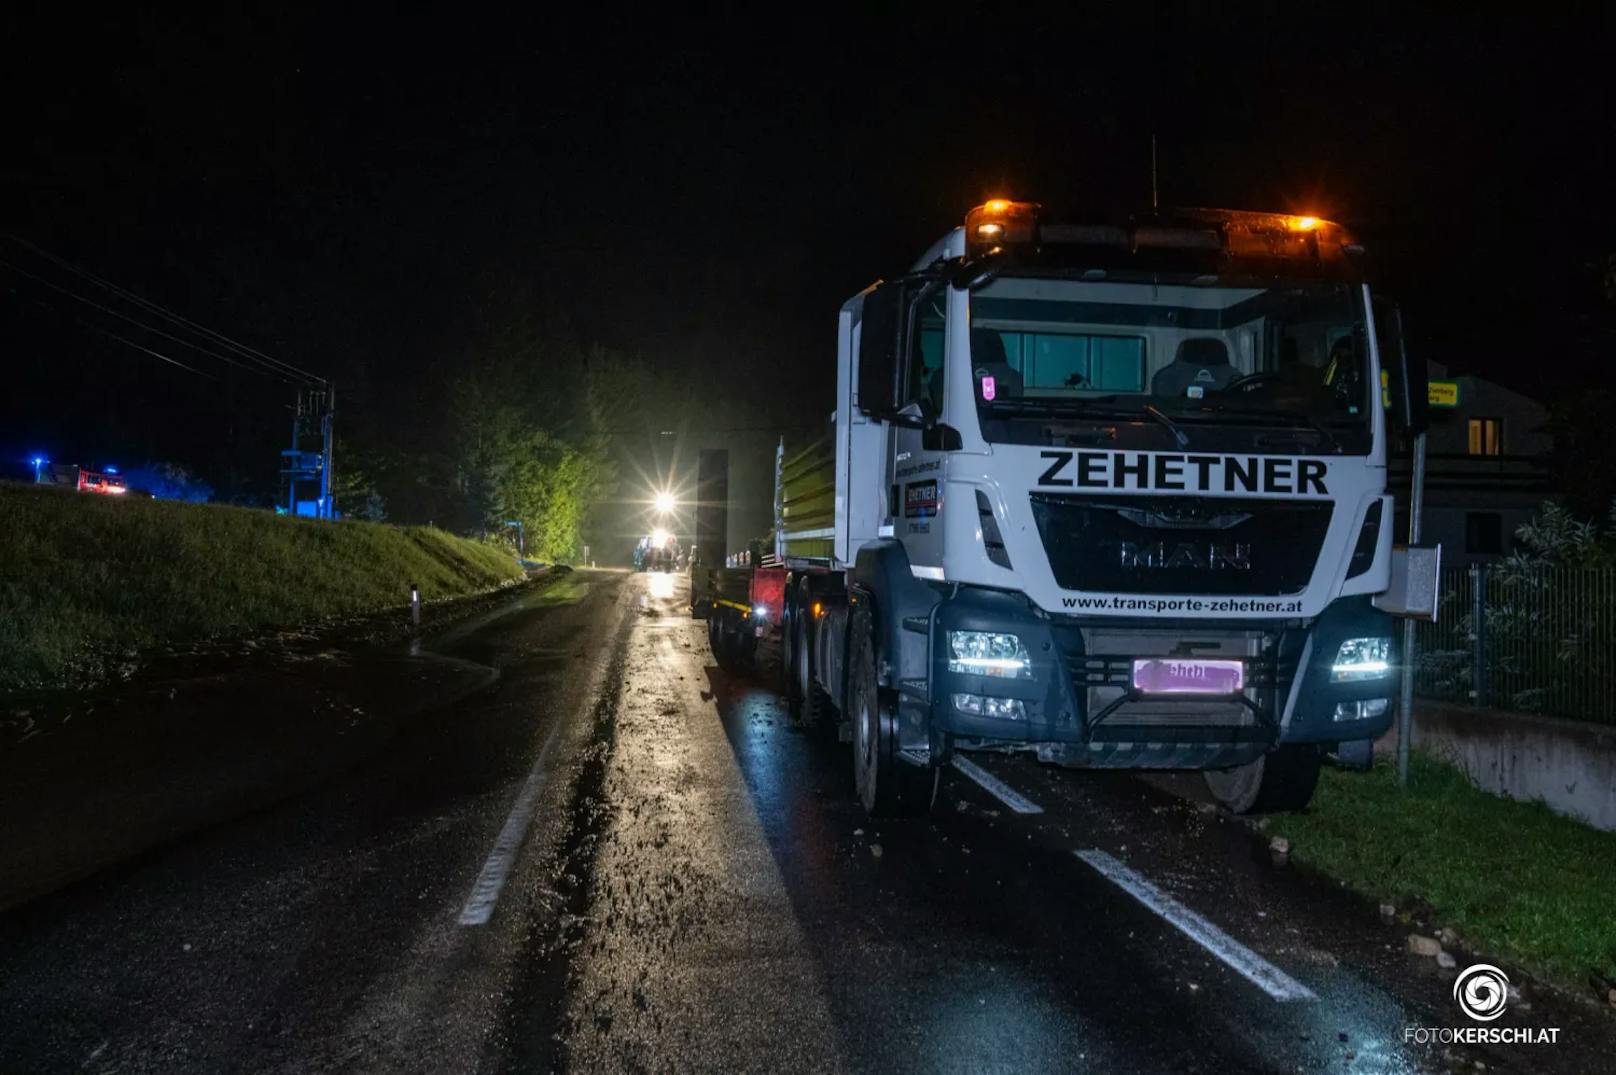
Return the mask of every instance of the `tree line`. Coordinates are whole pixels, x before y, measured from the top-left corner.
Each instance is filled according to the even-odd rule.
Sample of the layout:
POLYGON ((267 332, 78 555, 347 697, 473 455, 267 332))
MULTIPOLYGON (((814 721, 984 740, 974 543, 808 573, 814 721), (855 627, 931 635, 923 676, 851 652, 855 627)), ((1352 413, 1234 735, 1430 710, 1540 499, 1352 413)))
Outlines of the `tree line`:
MULTIPOLYGON (((538 315, 504 308, 488 318, 471 337, 463 351, 425 377, 415 376, 405 399, 340 415, 334 486, 339 511, 346 517, 431 524, 516 548, 520 520, 527 557, 548 562, 578 559, 604 504, 620 492, 624 432, 652 430, 678 420, 689 394, 679 378, 660 372, 647 361, 580 340, 562 326, 547 323, 538 315)), ((366 394, 382 400, 385 391, 366 394)))

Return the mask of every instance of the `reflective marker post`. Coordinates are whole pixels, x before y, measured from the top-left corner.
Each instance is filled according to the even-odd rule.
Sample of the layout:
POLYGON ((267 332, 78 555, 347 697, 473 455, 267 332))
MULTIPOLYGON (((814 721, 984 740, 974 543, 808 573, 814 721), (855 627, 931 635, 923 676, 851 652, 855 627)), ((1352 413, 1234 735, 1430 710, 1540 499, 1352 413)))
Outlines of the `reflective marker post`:
MULTIPOLYGON (((1413 619, 1404 619, 1401 688, 1398 721, 1397 763, 1399 786, 1406 787, 1408 782, 1409 758, 1412 733, 1412 713, 1414 689, 1415 639, 1416 624, 1413 619)), ((1426 434, 1422 432, 1416 435, 1413 450, 1410 495, 1409 547, 1418 546, 1421 534, 1424 478, 1426 459, 1426 434)))

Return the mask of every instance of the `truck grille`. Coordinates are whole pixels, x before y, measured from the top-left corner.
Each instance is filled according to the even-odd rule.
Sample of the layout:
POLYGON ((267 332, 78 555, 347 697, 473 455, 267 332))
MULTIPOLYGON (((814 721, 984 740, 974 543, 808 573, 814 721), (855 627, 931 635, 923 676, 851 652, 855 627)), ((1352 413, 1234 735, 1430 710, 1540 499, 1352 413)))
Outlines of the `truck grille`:
POLYGON ((1330 524, 1330 503, 1239 499, 1123 497, 1095 499, 1037 493, 1031 495, 1032 511, 1056 581, 1062 588, 1095 592, 1152 594, 1280 596, 1304 591, 1330 524))

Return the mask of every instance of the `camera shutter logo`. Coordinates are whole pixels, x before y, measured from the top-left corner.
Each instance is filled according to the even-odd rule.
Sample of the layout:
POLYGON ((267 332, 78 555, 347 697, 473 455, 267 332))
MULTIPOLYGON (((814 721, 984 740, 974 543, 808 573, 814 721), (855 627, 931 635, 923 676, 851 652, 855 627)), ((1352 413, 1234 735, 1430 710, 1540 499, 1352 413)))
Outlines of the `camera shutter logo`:
POLYGON ((1453 983, 1453 997, 1465 1013, 1474 1020, 1484 1022, 1494 1020, 1503 1013, 1507 1002, 1509 981, 1506 974, 1497 967, 1486 964, 1475 964, 1463 969, 1453 983))

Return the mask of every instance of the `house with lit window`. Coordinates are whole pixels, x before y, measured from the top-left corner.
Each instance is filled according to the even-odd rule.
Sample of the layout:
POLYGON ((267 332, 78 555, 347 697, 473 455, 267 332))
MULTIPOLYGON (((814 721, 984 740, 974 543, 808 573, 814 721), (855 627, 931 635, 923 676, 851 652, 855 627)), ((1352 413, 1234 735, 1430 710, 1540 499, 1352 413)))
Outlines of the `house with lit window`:
MULTIPOLYGON (((1442 543, 1445 566, 1497 560, 1513 551, 1513 534, 1554 493, 1551 463, 1553 438, 1546 428, 1550 417, 1544 404, 1491 381, 1472 376, 1450 376, 1443 364, 1429 363, 1430 380, 1440 388, 1432 397, 1447 396, 1452 404, 1432 406, 1428 442, 1422 544, 1442 543)), ((1398 498, 1397 540, 1406 540, 1410 454, 1405 443, 1390 462, 1392 483, 1398 498)))

